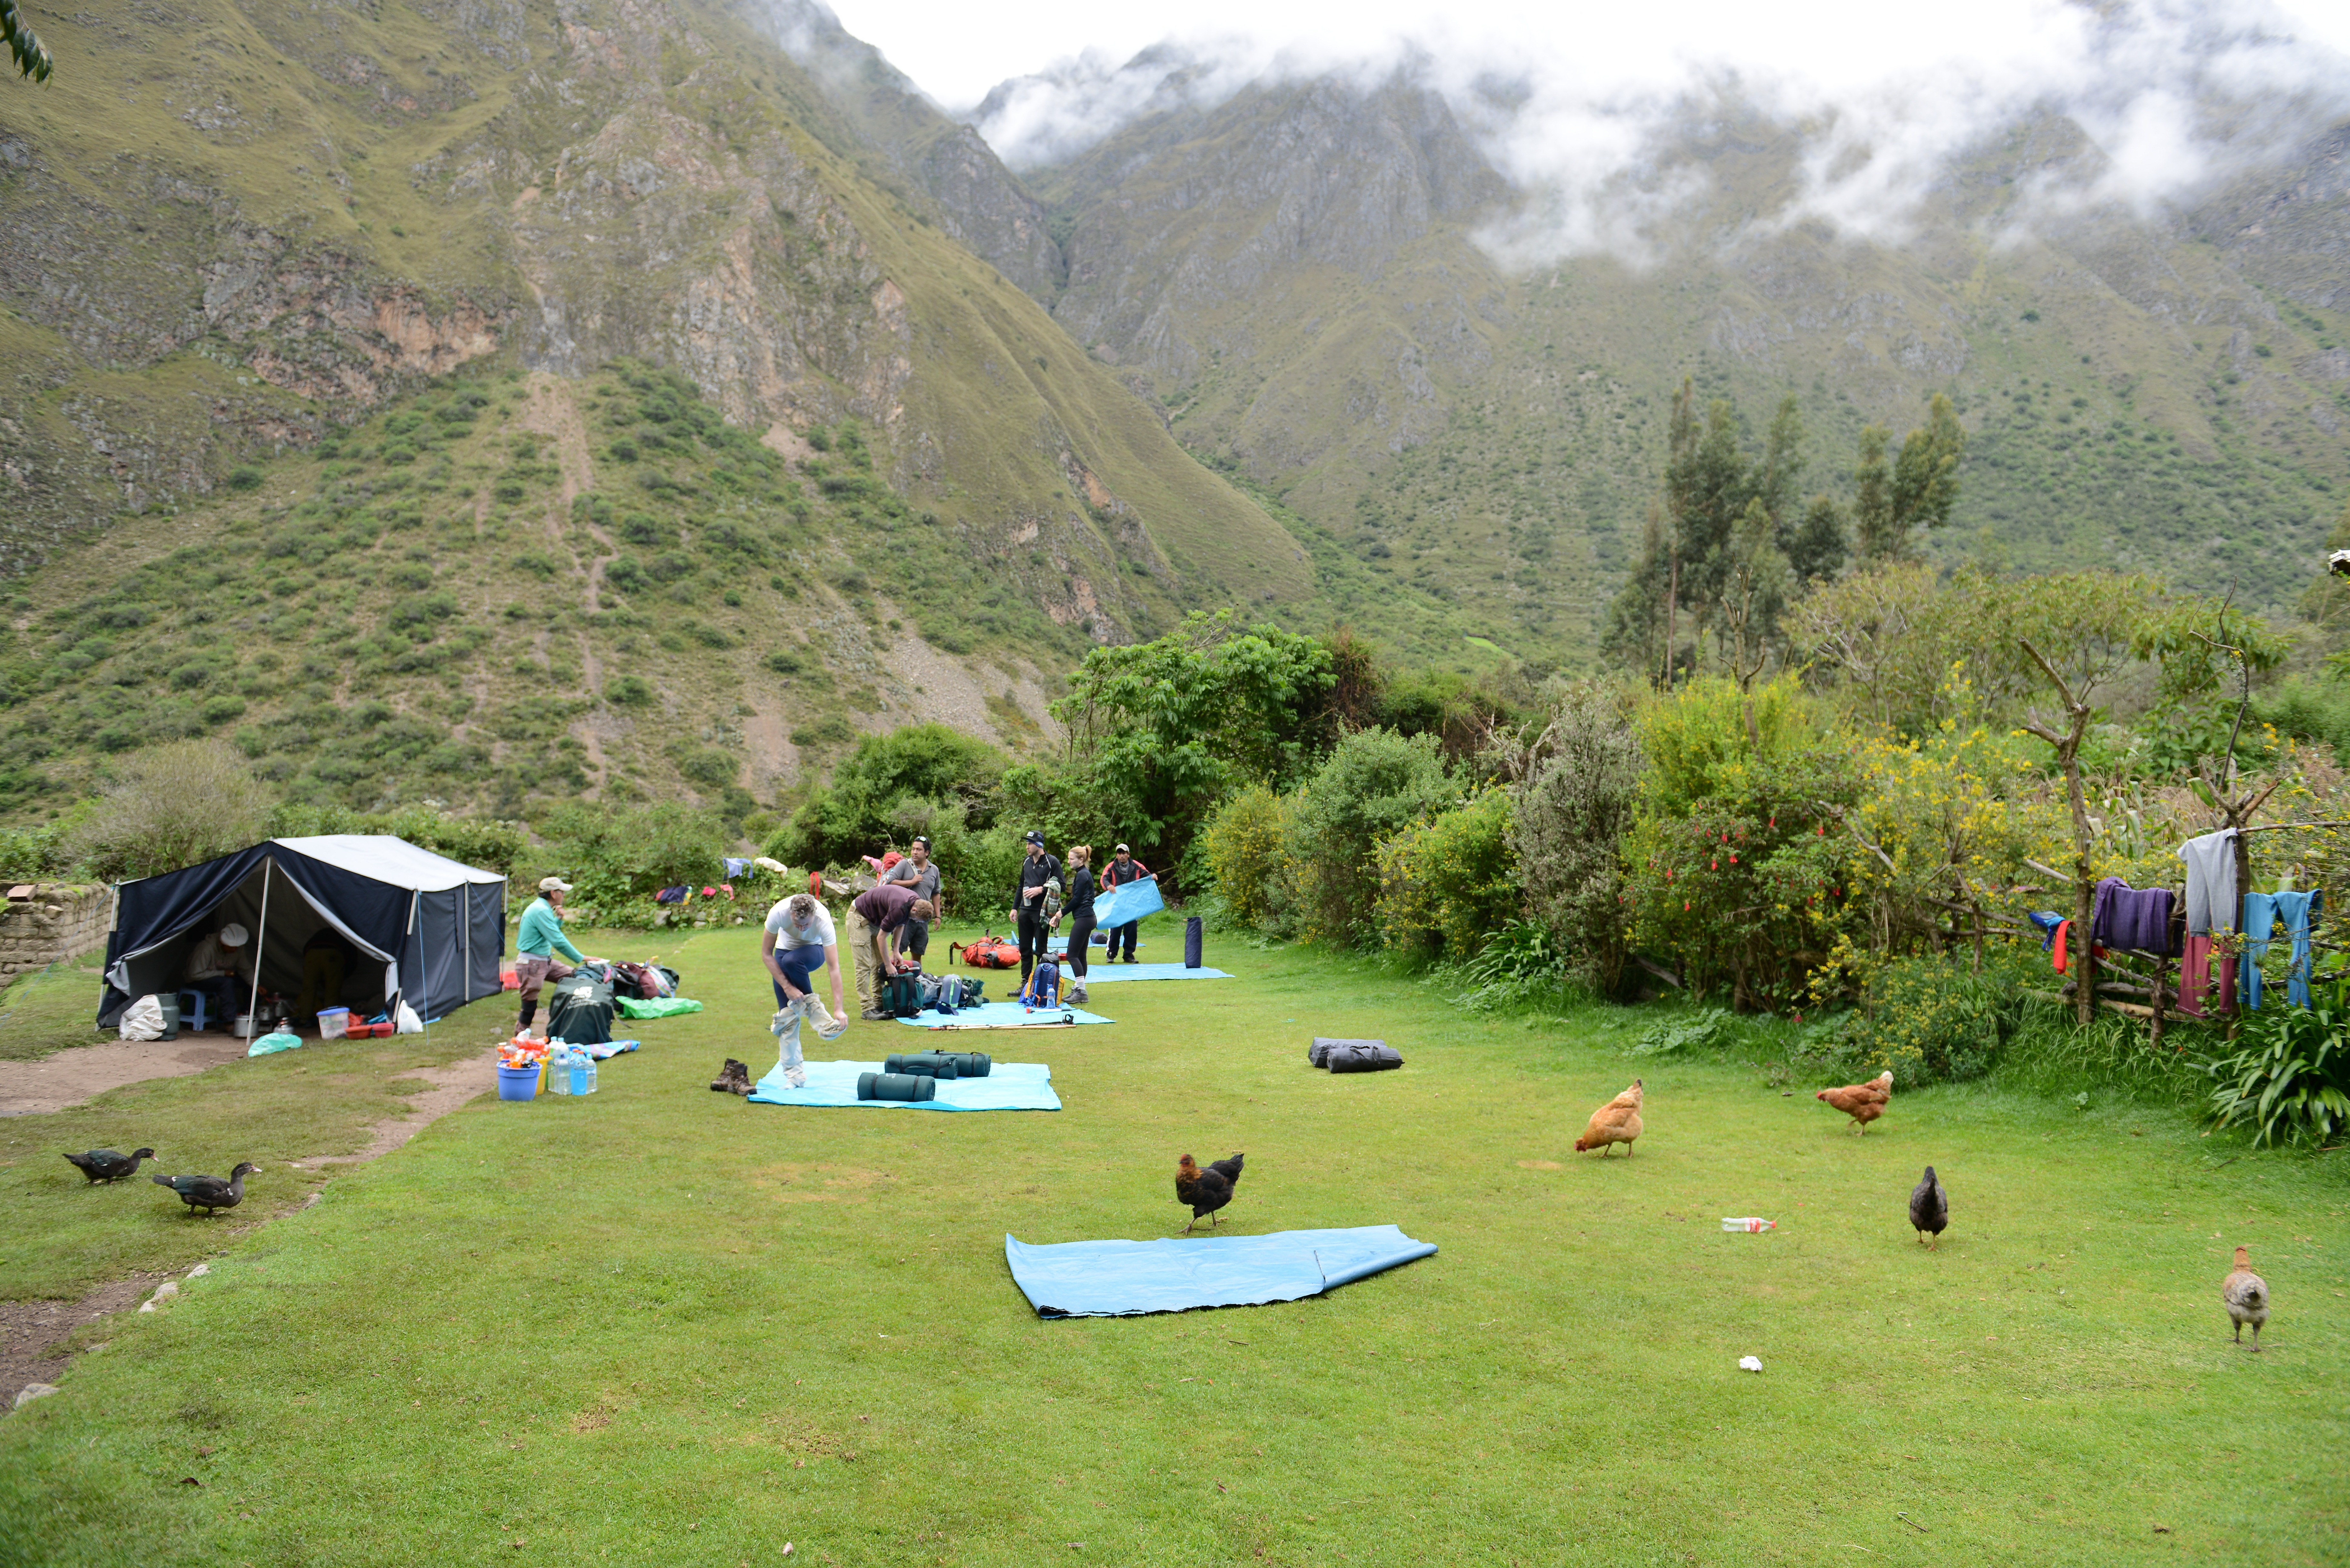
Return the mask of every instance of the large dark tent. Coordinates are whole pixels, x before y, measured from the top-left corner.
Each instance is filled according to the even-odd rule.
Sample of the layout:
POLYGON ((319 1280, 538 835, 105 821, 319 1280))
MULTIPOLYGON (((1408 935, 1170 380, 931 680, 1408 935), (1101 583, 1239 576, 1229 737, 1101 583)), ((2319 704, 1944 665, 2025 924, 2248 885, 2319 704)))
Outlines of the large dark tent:
POLYGON ((302 988, 305 943, 325 927, 338 931, 359 949, 362 961, 345 972, 342 1003, 369 1014, 405 1002, 428 1021, 501 989, 500 961, 504 940, 504 877, 467 867, 390 836, 339 835, 273 839, 214 860, 120 885, 114 929, 109 934, 99 1024, 111 1026, 136 996, 179 991, 189 949, 203 936, 234 921, 255 934, 253 950, 262 988, 291 996, 302 988))

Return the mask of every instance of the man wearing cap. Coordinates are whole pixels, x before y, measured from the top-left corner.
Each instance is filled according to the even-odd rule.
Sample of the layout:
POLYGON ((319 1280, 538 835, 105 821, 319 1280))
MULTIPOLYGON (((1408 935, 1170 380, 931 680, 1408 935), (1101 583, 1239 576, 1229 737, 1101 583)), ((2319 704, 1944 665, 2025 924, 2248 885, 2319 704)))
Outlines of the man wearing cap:
POLYGON ((563 935, 561 905, 571 886, 552 875, 539 882, 540 897, 527 906, 521 919, 517 938, 516 972, 521 1002, 517 1033, 528 1033, 534 1021, 542 987, 550 979, 559 982, 575 972, 571 965, 589 962, 563 935), (571 962, 567 964, 554 957, 558 951, 571 962))
POLYGON ((191 949, 183 970, 183 989, 199 992, 213 999, 215 1014, 225 1027, 234 1024, 239 999, 246 995, 248 932, 243 925, 232 923, 200 939, 191 949))
MULTIPOLYGON (((911 888, 919 898, 936 908, 941 882, 941 870, 930 856, 931 846, 928 837, 917 836, 912 841, 905 857, 897 861, 880 878, 883 885, 902 884, 911 888)), ((895 939, 895 950, 901 954, 910 953, 919 966, 927 951, 928 920, 910 919, 899 929, 895 939)))
POLYGON ((1061 866, 1058 860, 1046 852, 1042 832, 1031 829, 1025 836, 1026 854, 1022 867, 1014 904, 1024 984, 1045 951, 1055 919, 1055 912, 1048 908, 1047 888, 1060 888, 1061 866))
MULTIPOLYGON (((1144 865, 1132 857, 1128 844, 1117 844, 1113 860, 1102 869, 1100 886, 1106 890, 1141 879, 1151 874, 1144 865)), ((1139 920, 1108 929, 1104 962, 1119 962, 1118 954, 1122 937, 1126 962, 1134 963, 1138 937, 1139 920)))

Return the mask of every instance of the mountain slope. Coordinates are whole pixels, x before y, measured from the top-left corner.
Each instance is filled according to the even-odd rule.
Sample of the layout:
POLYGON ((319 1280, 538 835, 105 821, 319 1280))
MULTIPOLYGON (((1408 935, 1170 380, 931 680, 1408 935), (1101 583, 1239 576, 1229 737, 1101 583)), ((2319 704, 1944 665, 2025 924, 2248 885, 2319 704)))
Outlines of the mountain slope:
POLYGON ((1628 559, 1661 462, 1666 403, 1684 374, 1759 419, 1789 390, 1804 400, 1812 486, 1842 489, 1861 424, 1910 428, 1933 390, 1951 391, 1974 438, 1953 526, 1935 547, 2023 566, 2115 564, 2281 606, 2292 601, 2350 475, 2340 434, 2350 415, 2350 201, 2341 127, 2186 212, 2150 221, 2100 208, 2025 224, 2022 191, 2095 172, 2101 154, 2069 121, 2028 124, 1950 171, 1903 244, 1842 239, 1816 222, 1779 223, 1799 172, 1794 134, 1729 102, 1680 128, 1658 177, 1691 172, 1710 196, 1664 223, 1658 254, 1640 266, 1597 255, 1512 272, 1479 239, 1528 216, 1434 94, 1399 78, 1369 88, 1334 79, 1259 83, 1208 107, 1178 94, 1059 167, 1027 171, 1065 239, 1069 277, 1053 313, 1076 338, 1167 409, 1187 446, 1251 475, 1378 569, 1444 595, 1522 657, 1583 660, 1628 559))
POLYGON ((863 423, 889 481, 955 527, 974 560, 1095 639, 1135 635, 1193 602, 1309 600, 1315 589, 1304 551, 1258 507, 1189 458, 1107 372, 1076 354, 1036 305, 833 150, 858 138, 795 65, 714 4, 404 4, 326 12, 279 0, 202 0, 171 37, 85 16, 52 26, 61 68, 48 89, 0 94, 0 345, 24 370, 0 394, 11 504, 0 544, 14 566, 115 515, 204 493, 245 454, 301 445, 427 377, 499 352, 568 376, 624 355, 685 370, 740 428, 777 435, 848 417, 863 423))

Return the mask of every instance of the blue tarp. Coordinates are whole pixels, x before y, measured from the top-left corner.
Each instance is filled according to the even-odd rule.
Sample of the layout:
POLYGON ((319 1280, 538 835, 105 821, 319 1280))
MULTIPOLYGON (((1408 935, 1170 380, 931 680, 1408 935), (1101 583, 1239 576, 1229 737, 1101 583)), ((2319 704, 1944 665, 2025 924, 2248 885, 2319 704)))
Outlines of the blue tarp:
POLYGON ((1007 1001, 988 1002, 947 1015, 926 1010, 912 1017, 897 1020, 900 1024, 927 1029, 1004 1029, 1075 1024, 1109 1023, 1115 1021, 1074 1007, 1030 1010, 1016 1002, 1007 1001))
POLYGON ((1155 876, 1146 877, 1097 894, 1095 902, 1095 916, 1098 928, 1105 929, 1133 922, 1163 909, 1164 905, 1155 876))
POLYGON ((802 1106, 886 1108, 941 1111, 1059 1110, 1062 1104, 1051 1085, 1049 1066, 1039 1064, 994 1063, 988 1076, 938 1082, 935 1099, 916 1102, 858 1100, 857 1085, 859 1074, 883 1070, 880 1062, 809 1061, 804 1064, 806 1086, 793 1090, 785 1080, 780 1064, 758 1083, 750 1103, 802 1106))
POLYGON ((1015 1282, 1041 1317, 1126 1315, 1298 1300, 1437 1252, 1435 1245, 1415 1241, 1392 1225, 1344 1229, 1284 1231, 1255 1236, 1188 1236, 1145 1241, 1113 1240, 1030 1245, 1005 1236, 1006 1261, 1015 1282))
MULTIPOLYGON (((1188 968, 1180 963, 1112 964, 1097 961, 1089 962, 1085 982, 1088 985, 1123 981, 1159 981, 1232 978, 1228 972, 1210 967, 1188 968)), ((1065 980, 1071 978, 1065 971, 1065 980)))

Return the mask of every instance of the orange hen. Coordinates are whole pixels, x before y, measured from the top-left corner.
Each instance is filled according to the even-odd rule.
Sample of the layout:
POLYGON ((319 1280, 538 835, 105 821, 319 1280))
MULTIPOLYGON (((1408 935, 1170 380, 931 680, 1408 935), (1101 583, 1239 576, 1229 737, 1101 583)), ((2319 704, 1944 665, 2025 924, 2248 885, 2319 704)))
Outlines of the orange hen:
POLYGON ((1818 1091, 1814 1096, 1854 1118, 1856 1130, 1865 1135, 1866 1126, 1884 1114, 1889 1104, 1893 1077, 1889 1070, 1866 1083, 1818 1091))
POLYGON ((1639 1111, 1643 1099, 1642 1081, 1636 1078, 1632 1085, 1592 1115, 1585 1134, 1574 1143, 1576 1153, 1597 1147, 1605 1158, 1607 1146, 1620 1143, 1626 1147, 1628 1158, 1632 1144, 1643 1131, 1639 1111))

